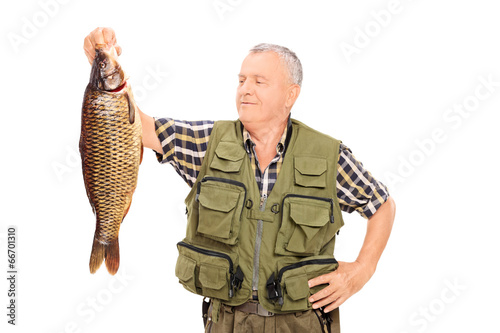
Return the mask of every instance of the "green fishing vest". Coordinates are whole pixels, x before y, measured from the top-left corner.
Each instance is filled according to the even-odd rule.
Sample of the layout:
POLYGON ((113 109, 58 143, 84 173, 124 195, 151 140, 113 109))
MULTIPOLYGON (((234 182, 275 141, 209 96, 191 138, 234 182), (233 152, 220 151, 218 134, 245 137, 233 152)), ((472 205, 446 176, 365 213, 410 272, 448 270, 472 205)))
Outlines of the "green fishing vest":
POLYGON ((237 306, 252 298, 252 290, 258 290, 259 301, 266 310, 276 313, 296 312, 312 309, 308 297, 325 286, 308 287, 308 279, 336 270, 338 264, 333 255, 336 233, 344 225, 336 193, 337 166, 340 141, 318 132, 297 121, 292 119, 292 133, 278 178, 269 196, 261 197, 250 160, 243 144, 242 127, 240 121, 220 121, 215 123, 199 175, 186 200, 188 224, 185 239, 177 244, 179 254, 175 271, 180 283, 190 292, 217 299, 228 306, 237 306))

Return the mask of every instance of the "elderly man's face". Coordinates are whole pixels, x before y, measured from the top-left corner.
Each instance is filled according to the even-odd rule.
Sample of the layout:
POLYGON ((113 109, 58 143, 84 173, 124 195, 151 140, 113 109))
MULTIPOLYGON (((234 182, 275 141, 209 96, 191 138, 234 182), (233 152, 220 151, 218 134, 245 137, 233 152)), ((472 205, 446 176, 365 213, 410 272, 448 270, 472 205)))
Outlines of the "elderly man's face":
POLYGON ((237 89, 236 102, 239 118, 247 128, 253 125, 273 124, 277 122, 281 122, 288 118, 289 110, 287 107, 287 92, 290 84, 285 66, 281 62, 279 56, 274 52, 263 52, 261 53, 251 53, 244 59, 239 76, 239 85, 237 89))

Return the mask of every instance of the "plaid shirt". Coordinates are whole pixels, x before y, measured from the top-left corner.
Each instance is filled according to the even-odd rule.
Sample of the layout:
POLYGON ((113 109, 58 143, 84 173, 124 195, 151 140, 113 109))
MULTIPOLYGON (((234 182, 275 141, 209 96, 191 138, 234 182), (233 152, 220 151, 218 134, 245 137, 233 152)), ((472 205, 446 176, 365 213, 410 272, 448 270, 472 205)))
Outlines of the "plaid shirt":
MULTIPOLYGON (((213 121, 182 121, 169 118, 155 118, 155 128, 163 149, 162 154, 156 153, 159 163, 170 163, 191 188, 195 182, 200 170, 214 123, 213 121)), ((362 216, 369 219, 376 211, 387 199, 389 195, 387 188, 373 177, 353 155, 350 149, 341 143, 339 155, 337 178, 337 195, 341 209, 349 214, 355 210, 362 216)), ((277 179, 286 151, 287 140, 290 133, 291 122, 290 118, 288 124, 276 148, 277 154, 262 173, 255 151, 255 144, 247 130, 243 129, 244 144, 252 165, 261 195, 270 193, 277 179)))
POLYGON ((259 187, 261 198, 263 194, 269 195, 277 179, 285 154, 285 145, 288 138, 287 134, 291 133, 290 129, 291 127, 291 120, 289 117, 288 123, 276 148, 276 154, 264 171, 262 173, 255 149, 256 144, 252 140, 249 132, 243 127, 243 137, 245 141, 245 148, 247 152, 255 175, 256 181, 259 187))

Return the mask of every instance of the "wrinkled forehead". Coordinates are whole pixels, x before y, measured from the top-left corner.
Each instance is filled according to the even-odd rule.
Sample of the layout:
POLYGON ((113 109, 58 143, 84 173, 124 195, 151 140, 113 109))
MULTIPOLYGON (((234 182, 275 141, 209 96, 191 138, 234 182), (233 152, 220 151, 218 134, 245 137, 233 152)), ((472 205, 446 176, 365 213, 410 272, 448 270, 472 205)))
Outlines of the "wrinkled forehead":
POLYGON ((277 53, 270 51, 264 52, 256 52, 248 54, 243 61, 239 75, 248 77, 249 76, 253 76, 264 77, 269 79, 273 78, 277 79, 281 79, 286 78, 286 70, 282 60, 277 53))

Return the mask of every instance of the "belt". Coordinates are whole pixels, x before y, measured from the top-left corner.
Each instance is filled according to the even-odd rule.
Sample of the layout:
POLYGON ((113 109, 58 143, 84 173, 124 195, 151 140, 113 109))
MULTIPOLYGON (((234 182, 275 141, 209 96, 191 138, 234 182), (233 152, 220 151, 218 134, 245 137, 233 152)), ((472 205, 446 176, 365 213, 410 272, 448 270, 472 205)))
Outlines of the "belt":
POLYGON ((247 313, 254 314, 255 314, 266 317, 272 316, 276 315, 272 312, 270 312, 263 308, 261 304, 257 302, 253 301, 248 301, 248 302, 241 304, 243 305, 235 306, 234 309, 240 311, 247 313))

